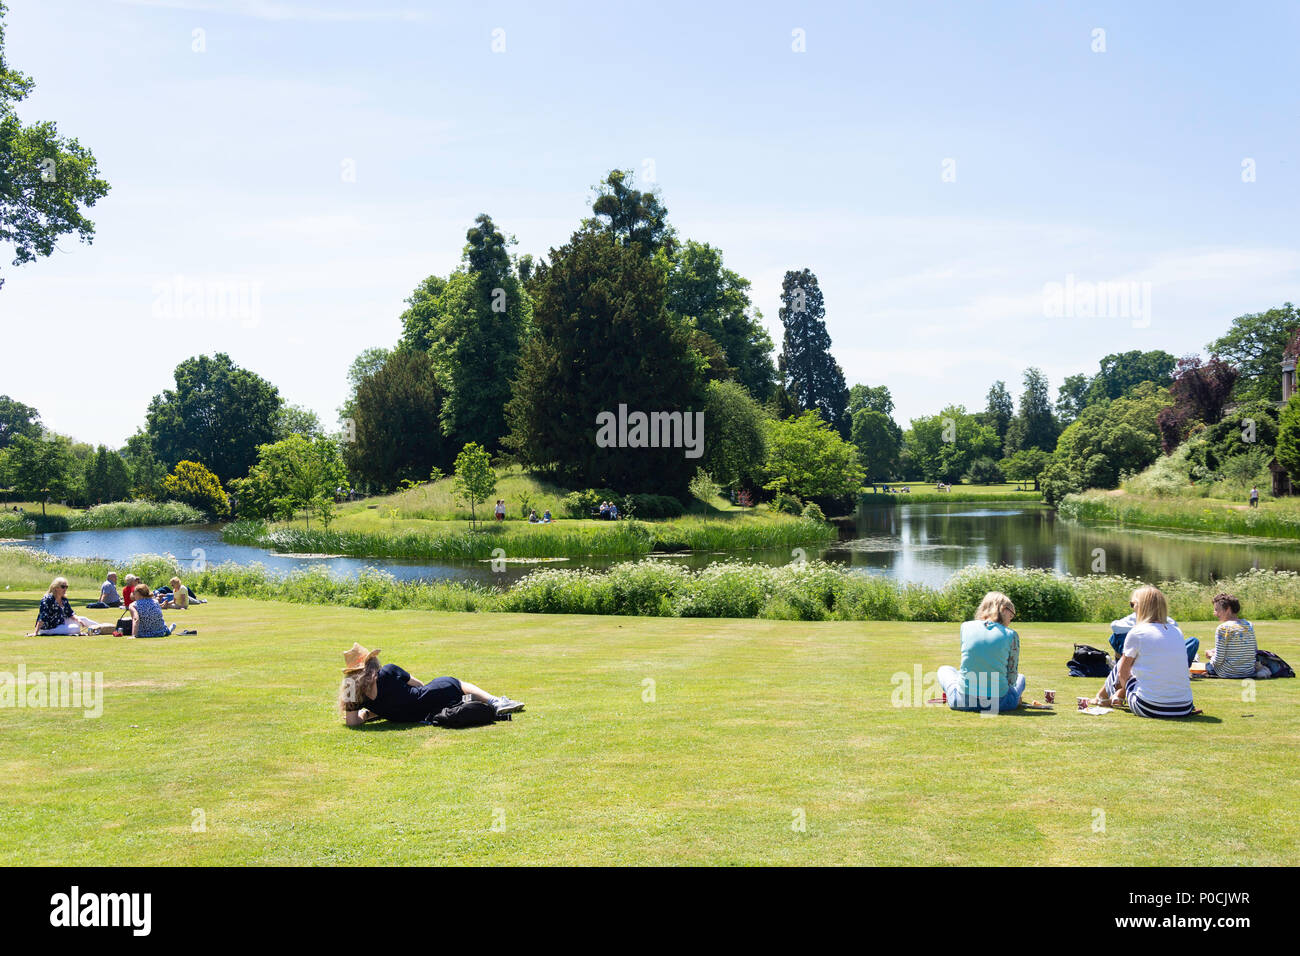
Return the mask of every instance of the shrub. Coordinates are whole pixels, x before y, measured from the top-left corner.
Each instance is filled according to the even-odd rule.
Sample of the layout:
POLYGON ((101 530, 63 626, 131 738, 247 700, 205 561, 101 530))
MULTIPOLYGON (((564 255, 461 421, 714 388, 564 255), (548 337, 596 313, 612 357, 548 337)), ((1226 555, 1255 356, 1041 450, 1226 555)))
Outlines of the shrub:
POLYGON ((681 501, 671 496, 645 493, 627 495, 624 499, 622 511, 627 515, 645 519, 662 519, 680 517, 685 510, 681 501))
POLYGON ((1018 621, 1080 621, 1086 619, 1087 610, 1071 580, 1044 569, 1020 569, 1004 566, 969 566, 957 572, 948 582, 945 589, 955 611, 962 620, 971 619, 985 594, 991 591, 1006 593, 1016 607, 1018 621))
POLYGON ((163 479, 163 490, 170 497, 193 506, 215 517, 222 518, 229 516, 229 506, 220 482, 215 474, 199 462, 181 460, 175 467, 172 474, 163 479))
POLYGON ((801 514, 803 518, 820 522, 825 522, 825 516, 819 505, 814 502, 809 502, 804 507, 801 514))
POLYGON ((970 484, 984 485, 1001 483, 1004 479, 1002 470, 996 461, 989 457, 981 457, 972 462, 964 476, 963 480, 970 484))
POLYGON ((771 502, 771 506, 774 511, 795 515, 800 515, 802 511, 802 504, 798 498, 791 494, 783 492, 777 492, 774 496, 771 502))
POLYGON ((575 518, 585 518, 590 517, 592 511, 597 509, 601 501, 615 500, 619 497, 618 493, 606 488, 599 488, 571 492, 562 498, 562 506, 567 516, 575 518))

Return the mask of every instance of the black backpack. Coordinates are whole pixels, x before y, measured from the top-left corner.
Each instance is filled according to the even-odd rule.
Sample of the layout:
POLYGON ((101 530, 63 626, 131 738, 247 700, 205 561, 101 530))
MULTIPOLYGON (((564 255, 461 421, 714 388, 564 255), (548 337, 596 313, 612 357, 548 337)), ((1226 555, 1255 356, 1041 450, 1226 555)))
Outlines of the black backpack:
POLYGON ((1083 677, 1104 678, 1108 676, 1112 666, 1110 656, 1100 649, 1084 644, 1074 644, 1074 656, 1067 664, 1070 675, 1074 677, 1083 677))
POLYGON ((1257 648, 1256 664, 1257 670, 1261 667, 1267 670, 1269 678, 1294 678, 1295 674, 1290 665, 1274 653, 1257 648))
POLYGON ((494 706, 483 701, 469 700, 443 709, 430 718, 430 722, 444 728, 459 729, 488 725, 500 719, 510 720, 510 714, 498 716, 494 706))

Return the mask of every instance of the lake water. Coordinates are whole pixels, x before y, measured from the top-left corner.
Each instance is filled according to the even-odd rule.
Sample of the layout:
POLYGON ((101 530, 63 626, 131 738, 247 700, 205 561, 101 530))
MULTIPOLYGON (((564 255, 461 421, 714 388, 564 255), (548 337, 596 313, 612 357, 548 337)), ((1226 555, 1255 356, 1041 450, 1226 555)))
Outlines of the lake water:
MULTIPOLYGON (((806 555, 849 566, 856 571, 937 586, 968 564, 1007 564, 1081 574, 1100 569, 1152 581, 1176 578, 1206 582, 1253 568, 1300 570, 1300 548, 1289 542, 1087 527, 1059 521, 1046 506, 1017 503, 979 504, 955 502, 865 508, 841 532, 841 540, 829 546, 806 548, 806 555)), ((353 575, 366 566, 380 567, 400 579, 459 580, 505 585, 540 567, 606 567, 625 559, 585 558, 535 564, 508 564, 504 572, 494 573, 489 562, 425 562, 414 560, 339 557, 319 558, 275 554, 259 548, 223 543, 218 526, 190 526, 53 533, 22 542, 57 555, 103 558, 119 562, 141 553, 172 553, 184 566, 201 557, 210 564, 232 561, 242 564, 260 562, 276 572, 322 563, 336 574, 353 575)), ((790 562, 792 553, 782 552, 698 553, 660 557, 696 569, 731 556, 775 565, 790 562)))

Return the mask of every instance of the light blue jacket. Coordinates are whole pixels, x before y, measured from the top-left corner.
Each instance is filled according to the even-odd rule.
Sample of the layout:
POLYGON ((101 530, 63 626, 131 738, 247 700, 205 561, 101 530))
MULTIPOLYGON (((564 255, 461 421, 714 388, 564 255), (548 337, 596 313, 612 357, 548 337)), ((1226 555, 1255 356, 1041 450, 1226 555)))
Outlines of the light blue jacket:
POLYGON ((1015 682, 1019 671, 1019 638, 1016 631, 996 622, 975 620, 964 622, 961 627, 961 657, 960 676, 966 697, 987 700, 1001 698, 1015 682))

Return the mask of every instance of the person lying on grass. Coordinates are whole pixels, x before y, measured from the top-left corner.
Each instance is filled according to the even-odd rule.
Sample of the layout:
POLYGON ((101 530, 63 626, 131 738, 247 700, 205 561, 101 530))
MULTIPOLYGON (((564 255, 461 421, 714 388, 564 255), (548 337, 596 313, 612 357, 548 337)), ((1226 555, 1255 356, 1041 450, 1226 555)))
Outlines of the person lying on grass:
POLYGON ((523 710, 524 704, 506 697, 495 696, 468 682, 445 676, 424 684, 395 664, 379 665, 379 649, 369 650, 356 643, 344 653, 345 664, 338 702, 347 727, 357 727, 368 721, 381 717, 393 722, 418 723, 428 720, 445 708, 460 704, 465 696, 493 705, 499 716, 523 710))
POLYGON ((65 577, 57 577, 52 582, 38 609, 38 616, 34 630, 35 635, 79 635, 83 626, 91 629, 98 628, 99 624, 88 618, 75 614, 67 597, 68 583, 65 577))
POLYGON ((961 625, 961 670, 945 665, 938 669, 937 678, 947 696, 949 707, 954 710, 996 712, 1019 708, 1027 679, 1018 670, 1020 648, 1019 635, 1009 626, 1016 613, 1014 603, 1002 592, 988 592, 984 597, 973 620, 961 625))
POLYGON ((1126 700, 1131 713, 1144 717, 1180 717, 1194 714, 1194 709, 1184 636, 1177 626, 1169 623, 1167 599, 1159 589, 1152 586, 1145 586, 1133 591, 1132 602, 1137 623, 1126 635, 1122 652, 1098 695, 1096 703, 1106 707, 1126 700))
POLYGON ((135 586, 133 600, 129 607, 132 623, 132 637, 145 638, 170 636, 175 629, 175 624, 169 625, 165 623, 161 608, 154 598, 148 585, 140 583, 135 586))

